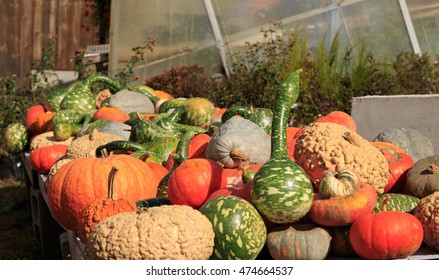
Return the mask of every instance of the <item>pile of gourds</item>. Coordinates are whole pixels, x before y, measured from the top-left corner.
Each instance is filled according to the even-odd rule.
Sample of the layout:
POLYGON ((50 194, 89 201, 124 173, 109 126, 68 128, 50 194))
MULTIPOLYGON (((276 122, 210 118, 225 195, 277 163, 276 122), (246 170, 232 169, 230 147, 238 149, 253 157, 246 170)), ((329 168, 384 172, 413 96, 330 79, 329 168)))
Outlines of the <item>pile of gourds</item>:
POLYGON ((178 98, 146 86, 125 88, 107 76, 92 76, 83 81, 78 81, 52 94, 45 104, 35 104, 26 113, 26 123, 9 125, 5 137, 10 151, 17 153, 29 150, 32 169, 48 175, 44 186, 53 217, 66 229, 74 231, 86 247, 85 258, 94 259, 316 259, 339 258, 390 259, 410 257, 425 243, 431 250, 439 250, 439 156, 434 154, 431 143, 426 137, 397 129, 385 131, 372 142, 357 134, 355 121, 346 112, 334 111, 301 128, 288 125, 290 108, 298 100, 300 69, 291 74, 279 85, 274 110, 239 106, 220 109, 204 97, 178 98), (402 134, 417 145, 398 145, 394 139, 402 139, 402 134), (92 91, 95 83, 104 83, 108 88, 98 93, 92 91), (415 162, 410 154, 421 156, 415 162))

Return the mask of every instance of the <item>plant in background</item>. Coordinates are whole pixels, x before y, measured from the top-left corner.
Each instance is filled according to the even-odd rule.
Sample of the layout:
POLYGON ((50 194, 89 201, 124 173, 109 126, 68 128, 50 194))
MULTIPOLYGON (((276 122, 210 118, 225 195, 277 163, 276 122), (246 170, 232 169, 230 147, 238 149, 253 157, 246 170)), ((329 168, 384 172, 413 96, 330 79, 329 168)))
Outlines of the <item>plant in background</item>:
POLYGON ((16 122, 20 123, 24 123, 24 113, 23 115, 24 108, 28 108, 30 103, 28 94, 21 91, 19 83, 17 77, 14 75, 8 76, 4 76, 0 75, 0 102, 1 106, 0 115, 0 156, 8 155, 9 153, 6 148, 4 139, 5 131, 8 125, 16 122))
POLYGON ((213 102, 215 102, 212 97, 210 92, 212 87, 212 80, 206 72, 204 67, 197 65, 180 65, 182 66, 177 66, 170 69, 157 76, 148 78, 145 80, 145 84, 155 89, 164 91, 171 94, 175 97, 204 97, 209 99, 213 102))
POLYGON ((88 59, 85 59, 85 50, 82 48, 80 48, 76 50, 74 58, 72 60, 75 66, 75 70, 78 74, 78 80, 81 80, 87 78, 93 71, 90 66, 94 63, 88 59))
POLYGON ((139 77, 134 73, 134 67, 140 62, 144 62, 145 60, 144 56, 146 51, 151 51, 152 53, 154 47, 158 45, 157 39, 154 37, 148 37, 147 41, 144 42, 143 45, 132 48, 133 53, 124 68, 118 69, 117 73, 116 73, 114 78, 120 82, 124 85, 127 85, 131 81, 138 80, 139 77))
POLYGON ((61 82, 56 73, 54 72, 55 68, 56 53, 55 49, 56 45, 56 41, 54 38, 50 38, 46 46, 42 48, 42 55, 40 60, 32 63, 32 69, 34 70, 29 73, 30 81, 30 85, 32 96, 32 103, 36 103, 41 100, 45 98, 49 94, 50 94, 54 87, 60 86, 61 82))

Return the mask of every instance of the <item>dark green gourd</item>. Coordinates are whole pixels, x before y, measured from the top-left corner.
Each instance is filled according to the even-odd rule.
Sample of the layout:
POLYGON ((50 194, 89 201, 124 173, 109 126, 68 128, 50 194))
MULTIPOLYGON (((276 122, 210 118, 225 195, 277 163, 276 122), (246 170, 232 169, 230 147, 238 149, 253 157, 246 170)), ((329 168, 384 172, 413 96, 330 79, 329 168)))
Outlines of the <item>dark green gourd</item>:
POLYGON ((273 113, 270 109, 264 108, 258 108, 243 106, 234 106, 234 107, 227 109, 224 113, 221 118, 221 122, 224 123, 233 116, 238 115, 251 121, 262 127, 267 134, 271 133, 273 113))
POLYGON ((286 130, 288 122, 288 116, 290 108, 296 101, 298 97, 299 85, 299 74, 302 70, 297 70, 289 75, 278 87, 273 119, 271 141, 271 153, 270 160, 262 165, 253 178, 253 186, 251 192, 254 205, 269 221, 276 223, 283 224, 296 222, 306 215, 310 209, 313 201, 313 187, 310 179, 302 168, 288 157, 286 147, 286 130))

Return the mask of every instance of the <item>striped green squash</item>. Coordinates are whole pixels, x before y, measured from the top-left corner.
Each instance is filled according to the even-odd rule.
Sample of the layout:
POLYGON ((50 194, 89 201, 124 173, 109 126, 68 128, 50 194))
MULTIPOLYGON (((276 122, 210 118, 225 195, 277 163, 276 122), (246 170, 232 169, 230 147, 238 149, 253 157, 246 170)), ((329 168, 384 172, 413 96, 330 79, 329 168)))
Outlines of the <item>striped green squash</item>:
POLYGON ((257 124, 262 128, 263 128, 266 133, 270 134, 272 126, 273 113, 270 109, 264 108, 258 108, 243 106, 234 106, 234 107, 227 109, 224 113, 221 118, 221 122, 224 123, 233 116, 238 115, 251 121, 257 124))
POLYGON ((373 210, 374 214, 375 213, 383 211, 383 204, 385 204, 385 211, 400 211, 409 213, 413 212, 419 202, 419 198, 414 196, 405 194, 397 193, 386 193, 378 196, 377 203, 373 210))
POLYGON ((288 76, 280 85, 277 92, 276 100, 273 119, 271 141, 271 153, 270 160, 263 165, 254 176, 252 191, 251 190, 253 204, 269 221, 281 224, 292 223, 298 221, 308 213, 312 205, 313 199, 313 186, 311 180, 302 168, 288 157, 286 146, 286 130, 288 122, 288 114, 290 109, 298 97, 299 85, 299 74, 302 70, 297 70, 288 76))
POLYGON ((250 203, 243 199, 232 195, 225 195, 215 197, 206 201, 198 210, 209 219, 212 224, 215 235, 214 242, 214 251, 210 259, 219 260, 253 260, 258 256, 264 246, 266 241, 267 229, 262 218, 255 208, 250 203))

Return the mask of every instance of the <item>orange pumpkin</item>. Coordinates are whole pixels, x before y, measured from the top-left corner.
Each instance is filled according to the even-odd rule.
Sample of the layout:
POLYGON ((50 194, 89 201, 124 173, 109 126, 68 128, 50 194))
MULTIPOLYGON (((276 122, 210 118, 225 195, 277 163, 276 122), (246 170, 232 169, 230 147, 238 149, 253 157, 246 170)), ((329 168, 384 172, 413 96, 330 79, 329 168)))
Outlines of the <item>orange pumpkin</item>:
POLYGON ((342 111, 332 111, 326 115, 319 118, 314 121, 317 122, 330 122, 339 124, 344 126, 350 129, 355 132, 357 131, 356 123, 355 122, 353 118, 348 114, 342 111))
POLYGON ((387 211, 383 211, 375 213, 369 213, 358 218, 352 225, 349 232, 349 238, 353 249, 359 256, 365 259, 372 259, 376 260, 385 259, 396 259, 405 258, 413 254, 419 249, 423 242, 424 232, 421 222, 413 215, 405 212, 397 211, 387 211))
POLYGON ((120 122, 124 122, 131 118, 130 117, 126 112, 120 109, 113 107, 100 107, 93 115, 93 119, 94 121, 99 119, 104 118, 108 119, 110 121, 120 122))
POLYGON ((304 128, 292 127, 287 127, 286 132, 287 149, 287 153, 289 157, 293 162, 294 160, 294 147, 297 139, 303 129, 304 128))
POLYGON ((118 170, 117 168, 112 168, 109 174, 108 181, 108 198, 100 198, 95 200, 86 207, 84 209, 81 214, 77 229, 76 234, 80 239, 83 243, 87 243, 90 234, 95 226, 101 221, 109 217, 120 213, 129 212, 136 212, 138 209, 135 202, 124 199, 118 199, 116 195, 116 187, 114 183, 114 179, 116 174, 118 170))
POLYGON ((159 90, 155 90, 154 93, 155 96, 159 99, 166 99, 164 100, 174 99, 174 96, 171 94, 167 92, 159 90))
POLYGON ((65 155, 67 150, 69 146, 62 144, 56 144, 52 145, 35 149, 30 153, 30 157, 29 159, 31 167, 36 171, 41 174, 45 174, 49 173, 50 169, 56 161, 65 155))
POLYGON ((35 120, 31 125, 29 129, 30 133, 34 136, 54 129, 51 127, 53 115, 56 113, 54 112, 48 111, 37 115, 35 120))
POLYGON ((407 180, 407 174, 409 170, 414 164, 413 159, 405 152, 397 146, 389 142, 370 142, 373 146, 377 147, 386 158, 389 164, 389 179, 388 183, 384 188, 384 193, 393 192, 399 192, 406 186, 407 180))
POLYGON ((25 124, 28 129, 30 129, 32 124, 35 122, 39 114, 44 113, 45 111, 44 106, 40 105, 33 105, 27 110, 25 118, 25 124))
POLYGON ((168 196, 171 203, 178 205, 187 205, 197 209, 202 205, 213 192, 222 187, 222 181, 223 167, 216 161, 204 158, 195 158, 193 159, 187 159, 180 164, 169 177, 168 182, 168 196))
MULTIPOLYGON (((205 158, 206 148, 211 138, 212 137, 208 134, 202 133, 204 134, 199 134, 193 137, 190 141, 188 147, 188 159, 193 158, 205 158)), ((167 160, 165 165, 168 170, 171 170, 174 164, 174 159, 173 154, 175 154, 175 150, 172 154, 170 154, 167 160)))
POLYGON ((90 158, 77 158, 61 166, 51 178, 46 181, 45 185, 48 201, 48 206, 53 216, 63 228, 75 230, 80 217, 81 213, 85 207, 95 200, 101 198, 106 198, 108 193, 108 175, 113 166, 119 170, 114 182, 118 187, 116 191, 116 196, 120 199, 126 199, 130 201, 137 201, 155 197, 157 193, 156 177, 148 164, 137 158, 124 154, 113 154, 107 157, 101 158, 92 157, 90 158))
POLYGON ((147 165, 149 165, 149 166, 155 175, 157 183, 157 186, 163 178, 163 177, 167 175, 169 171, 167 168, 160 164, 152 161, 146 161, 147 165))

